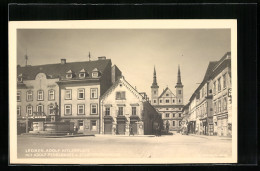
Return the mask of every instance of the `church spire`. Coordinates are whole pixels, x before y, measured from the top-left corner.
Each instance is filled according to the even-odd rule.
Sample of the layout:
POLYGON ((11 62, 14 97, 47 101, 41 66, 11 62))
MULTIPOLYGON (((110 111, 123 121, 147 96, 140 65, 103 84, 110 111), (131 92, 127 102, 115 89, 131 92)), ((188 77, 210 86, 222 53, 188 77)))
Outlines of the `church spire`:
POLYGON ((155 87, 153 88, 158 87, 157 83, 156 72, 155 65, 154 67, 153 80, 152 86, 150 87, 155 87))
POLYGON ((180 66, 178 64, 178 69, 177 82, 176 86, 181 87, 183 86, 181 80, 180 66))

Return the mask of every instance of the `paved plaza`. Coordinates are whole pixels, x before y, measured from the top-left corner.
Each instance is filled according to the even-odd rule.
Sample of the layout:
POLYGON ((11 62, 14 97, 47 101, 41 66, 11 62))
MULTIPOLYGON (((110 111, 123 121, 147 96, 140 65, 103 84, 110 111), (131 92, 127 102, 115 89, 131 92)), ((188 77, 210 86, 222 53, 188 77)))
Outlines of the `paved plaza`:
POLYGON ((144 136, 120 136, 102 135, 78 137, 68 137, 52 138, 28 136, 18 136, 18 158, 29 158, 33 157, 48 158, 67 158, 76 157, 99 158, 105 157, 122 158, 122 157, 129 158, 167 158, 196 157, 203 157, 207 158, 212 157, 230 157, 232 154, 232 141, 230 138, 187 135, 182 135, 178 134, 176 135, 171 135, 158 137, 144 136))

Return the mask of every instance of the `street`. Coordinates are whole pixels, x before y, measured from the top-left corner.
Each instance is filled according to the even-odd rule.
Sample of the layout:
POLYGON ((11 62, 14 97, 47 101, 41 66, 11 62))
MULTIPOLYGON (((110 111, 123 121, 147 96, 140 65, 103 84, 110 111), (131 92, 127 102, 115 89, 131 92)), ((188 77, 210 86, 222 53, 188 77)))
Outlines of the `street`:
POLYGON ((187 157, 203 157, 207 158, 212 157, 230 157, 232 152, 232 143, 231 139, 219 137, 198 136, 190 135, 182 135, 178 134, 174 135, 157 137, 139 136, 119 136, 103 135, 79 137, 48 138, 28 136, 18 136, 17 140, 18 142, 18 158, 33 158, 37 157, 42 158, 71 158, 76 157, 99 158, 105 157, 106 158, 110 157, 115 158, 176 158, 187 157))

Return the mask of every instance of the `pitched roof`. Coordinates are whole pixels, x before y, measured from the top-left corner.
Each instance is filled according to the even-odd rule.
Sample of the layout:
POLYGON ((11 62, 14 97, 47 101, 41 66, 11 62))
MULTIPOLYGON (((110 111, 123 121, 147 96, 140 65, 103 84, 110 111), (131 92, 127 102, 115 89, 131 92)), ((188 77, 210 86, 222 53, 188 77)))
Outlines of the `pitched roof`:
POLYGON ((191 97, 190 100, 190 102, 192 98, 196 96, 197 92, 201 89, 200 88, 204 86, 204 85, 208 80, 213 71, 214 68, 218 62, 219 61, 210 61, 208 65, 208 67, 205 74, 202 82, 201 83, 194 92, 191 97))
POLYGON ((214 71, 227 57, 228 56, 232 55, 231 54, 231 52, 227 52, 221 59, 217 61, 213 61, 209 62, 209 64, 205 74, 203 80, 196 90, 194 92, 189 100, 191 101, 192 98, 196 96, 197 93, 203 85, 207 82, 214 71))
POLYGON ((167 86, 165 90, 164 88, 164 90, 159 97, 160 98, 165 94, 168 89, 173 95, 174 95, 171 90, 170 90, 167 86))
POLYGON ((142 100, 143 98, 143 97, 135 88, 134 89, 132 85, 125 80, 123 76, 122 76, 115 82, 114 83, 103 95, 102 95, 100 99, 104 99, 106 96, 107 95, 116 88, 119 84, 119 83, 123 83, 123 82, 127 84, 131 90, 132 93, 136 93, 136 95, 140 97, 142 100))
MULTIPOLYGON (((99 71, 103 72, 105 68, 109 65, 111 65, 111 59, 107 59, 105 60, 88 61, 76 62, 62 64, 60 63, 55 64, 37 65, 33 66, 17 67, 17 76, 23 73, 25 81, 26 80, 33 80, 38 73, 44 73, 48 76, 52 78, 65 78, 67 72, 70 70, 74 71, 77 75, 78 78, 78 73, 83 69, 87 72, 92 72, 95 68, 99 71)), ((89 78, 91 78, 92 77, 90 73, 89 78)))

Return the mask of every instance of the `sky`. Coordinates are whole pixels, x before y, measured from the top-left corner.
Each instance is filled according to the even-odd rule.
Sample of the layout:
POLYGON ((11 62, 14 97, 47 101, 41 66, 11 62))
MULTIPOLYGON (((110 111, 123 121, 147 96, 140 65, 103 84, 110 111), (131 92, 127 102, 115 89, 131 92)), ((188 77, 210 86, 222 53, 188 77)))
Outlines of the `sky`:
POLYGON ((17 64, 25 66, 25 55, 27 49, 28 61, 28 65, 38 65, 55 63, 59 63, 61 58, 65 58, 67 62, 88 61, 88 54, 91 53, 91 60, 96 60, 100 56, 106 56, 107 59, 111 59, 113 64, 117 65, 128 82, 140 92, 146 92, 150 98, 151 92, 151 86, 153 79, 153 70, 155 65, 157 76, 157 82, 159 86, 159 95, 168 86, 175 94, 175 87, 177 80, 178 65, 180 65, 182 83, 184 86, 184 104, 188 103, 190 97, 204 77, 209 61, 218 61, 227 52, 231 51, 231 34, 230 29, 20 29, 17 33, 17 64))

